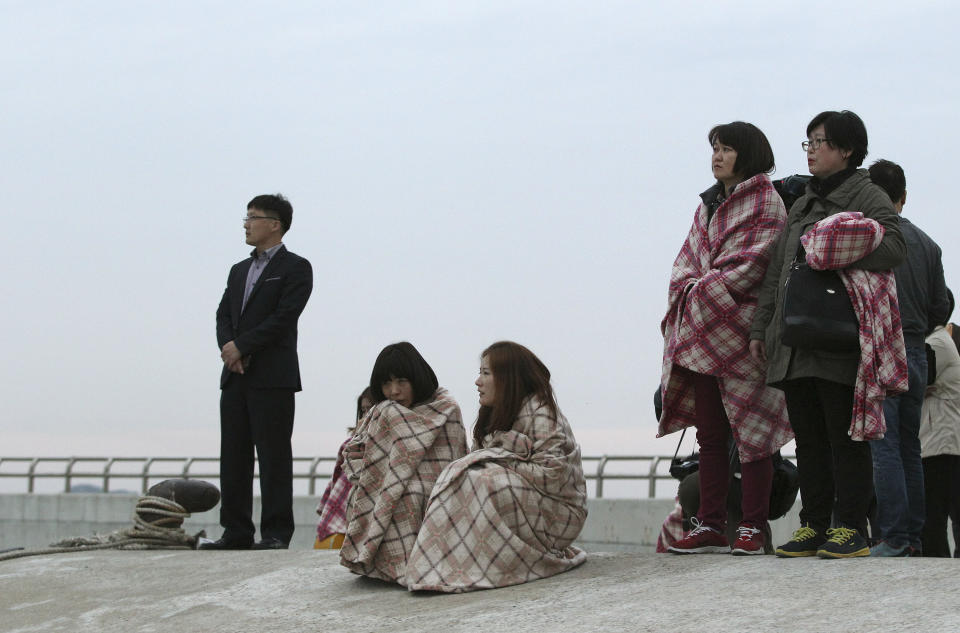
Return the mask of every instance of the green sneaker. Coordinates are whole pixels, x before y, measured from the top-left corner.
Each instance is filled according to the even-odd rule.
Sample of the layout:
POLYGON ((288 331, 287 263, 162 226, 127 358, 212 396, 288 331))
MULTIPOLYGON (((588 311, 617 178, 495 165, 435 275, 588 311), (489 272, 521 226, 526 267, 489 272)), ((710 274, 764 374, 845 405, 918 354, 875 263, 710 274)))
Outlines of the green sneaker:
POLYGON ((828 539, 816 553, 821 558, 830 559, 870 556, 870 549, 865 539, 854 529, 843 527, 839 527, 827 530, 828 539))
POLYGON ((824 544, 826 537, 808 525, 804 525, 796 531, 788 542, 778 547, 775 552, 776 556, 781 557, 807 557, 817 555, 819 548, 824 544))

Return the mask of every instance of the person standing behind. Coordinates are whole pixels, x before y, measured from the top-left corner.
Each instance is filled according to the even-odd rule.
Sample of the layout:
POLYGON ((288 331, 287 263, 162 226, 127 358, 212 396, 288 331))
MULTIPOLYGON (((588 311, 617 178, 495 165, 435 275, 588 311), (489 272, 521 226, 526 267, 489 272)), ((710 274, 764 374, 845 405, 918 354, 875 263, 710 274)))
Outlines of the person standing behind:
POLYGON ((312 291, 312 267, 306 259, 288 251, 281 241, 292 222, 292 206, 286 198, 279 194, 256 196, 247 204, 247 214, 243 221, 247 244, 255 247, 250 257, 232 266, 227 285, 216 314, 217 338, 224 366, 221 377, 221 437, 220 478, 222 490, 220 522, 225 531, 219 540, 202 544, 200 549, 286 549, 294 531, 292 504, 292 457, 291 438, 294 419, 294 393, 302 390, 297 351, 297 323, 312 291), (262 509, 259 542, 254 543, 255 528, 252 521, 254 448, 259 462, 262 509))
POLYGON ((936 380, 927 390, 923 406, 920 430, 924 476, 926 511, 922 540, 924 557, 951 557, 947 535, 947 519, 952 522, 954 541, 958 548, 953 555, 960 558, 960 471, 960 352, 960 328, 952 323, 943 327, 939 325, 927 339, 934 351, 936 359, 936 380))
POLYGON ((668 298, 668 309, 660 327, 665 340, 661 379, 663 402, 658 437, 694 425, 700 447, 699 486, 700 500, 695 529, 667 549, 679 554, 704 553, 763 554, 773 474, 772 457, 792 436, 781 391, 765 386, 765 365, 749 354, 748 338, 761 284, 776 241, 783 229, 787 215, 783 202, 766 174, 774 169, 774 155, 765 134, 754 125, 739 121, 711 128, 707 138, 712 148, 711 163, 715 184, 703 193, 688 235, 672 267, 668 298), (740 457, 742 482, 742 516, 733 545, 725 537, 730 461, 727 442, 731 431, 740 457))
POLYGON ((909 390, 905 393, 886 398, 883 405, 886 432, 883 438, 871 441, 875 488, 878 505, 878 524, 881 540, 871 548, 871 556, 893 557, 910 555, 921 548, 921 537, 924 520, 924 487, 919 430, 928 370, 924 339, 936 325, 946 323, 949 305, 941 258, 941 249, 932 239, 902 215, 906 197, 905 174, 900 166, 888 160, 878 160, 869 167, 870 179, 888 194, 900 218, 900 228, 907 246, 907 258, 894 270, 909 374, 909 390))

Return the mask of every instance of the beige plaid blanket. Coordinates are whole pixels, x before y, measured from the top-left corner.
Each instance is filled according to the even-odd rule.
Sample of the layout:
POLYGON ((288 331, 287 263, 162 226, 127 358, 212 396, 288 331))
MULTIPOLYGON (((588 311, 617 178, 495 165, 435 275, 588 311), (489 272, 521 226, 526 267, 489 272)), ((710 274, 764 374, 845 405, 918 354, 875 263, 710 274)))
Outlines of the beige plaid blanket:
POLYGON ((421 530, 407 564, 406 583, 410 590, 460 592, 513 585, 549 576, 572 569, 585 561, 586 553, 571 544, 580 533, 586 518, 586 488, 579 447, 565 418, 555 419, 537 400, 527 400, 512 430, 486 435, 479 449, 449 465, 443 472, 434 489, 421 530))
POLYGON ((416 539, 430 494, 438 477, 445 466, 467 453, 466 434, 459 407, 448 391, 440 387, 430 401, 408 409, 392 401, 384 401, 375 406, 359 425, 354 436, 344 449, 344 469, 353 487, 348 503, 346 534, 340 553, 341 563, 355 573, 393 582, 403 582, 407 559, 416 539))

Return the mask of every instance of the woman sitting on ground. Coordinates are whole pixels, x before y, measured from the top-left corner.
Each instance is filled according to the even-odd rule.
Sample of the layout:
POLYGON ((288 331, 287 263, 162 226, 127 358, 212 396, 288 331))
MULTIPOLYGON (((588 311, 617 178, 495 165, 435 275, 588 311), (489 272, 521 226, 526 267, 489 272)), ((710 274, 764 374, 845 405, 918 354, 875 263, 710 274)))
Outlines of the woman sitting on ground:
POLYGON ((752 124, 738 121, 714 127, 708 134, 714 185, 702 193, 690 231, 673 265, 668 295, 668 309, 661 325, 665 343, 662 367, 663 410, 660 420, 659 437, 693 425, 700 448, 699 503, 694 529, 667 549, 678 554, 704 553, 763 554, 766 545, 764 531, 768 520, 773 471, 772 456, 792 438, 782 393, 765 385, 765 363, 750 356, 748 345, 750 328, 760 288, 774 245, 786 221, 786 209, 767 174, 774 169, 774 155, 765 134, 752 124), (742 512, 733 544, 726 535, 730 462, 727 440, 732 433, 741 464, 742 512))
MULTIPOLYGON (((339 448, 333 473, 317 508, 317 513, 320 517, 314 549, 338 549, 342 546, 346 524, 347 501, 352 486, 343 470, 344 456, 343 452, 352 437, 356 427, 354 426, 347 429, 350 435, 339 448)), ((357 399, 356 422, 358 425, 373 405, 370 389, 368 385, 357 399)))
POLYGON ((353 487, 348 502, 346 533, 340 553, 341 563, 355 573, 391 582, 403 582, 408 557, 419 532, 426 505, 438 476, 446 465, 467 453, 466 433, 458 404, 447 390, 438 387, 436 375, 417 350, 408 341, 385 346, 376 360, 370 379, 370 389, 374 406, 358 425, 354 436, 344 448, 344 468, 353 487))
POLYGON ((513 342, 497 342, 483 352, 477 385, 481 407, 474 430, 474 452, 448 465, 437 482, 407 568, 406 585, 412 590, 459 592, 515 585, 570 570, 586 561, 585 552, 571 545, 580 533, 587 515, 585 482, 579 449, 568 423, 556 405, 548 369, 530 350, 513 342))

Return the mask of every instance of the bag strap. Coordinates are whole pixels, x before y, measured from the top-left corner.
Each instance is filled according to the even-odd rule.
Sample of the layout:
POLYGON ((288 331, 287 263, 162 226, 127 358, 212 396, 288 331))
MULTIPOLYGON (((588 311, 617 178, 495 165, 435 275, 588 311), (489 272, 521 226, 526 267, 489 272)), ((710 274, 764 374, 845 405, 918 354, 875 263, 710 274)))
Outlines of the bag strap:
POLYGON ((806 253, 803 247, 802 243, 798 244, 798 248, 794 258, 794 263, 805 263, 805 257, 806 253))
MULTIPOLYGON (((805 263, 805 255, 806 253, 803 247, 802 242, 798 242, 798 246, 794 261, 797 263, 805 263)), ((816 198, 811 197, 808 201, 801 214, 800 215, 801 217, 805 217, 814 203, 816 198)))
POLYGON ((673 461, 675 461, 679 452, 680 447, 684 438, 686 431, 688 427, 685 427, 682 432, 680 439, 678 442, 677 448, 673 457, 673 461))

